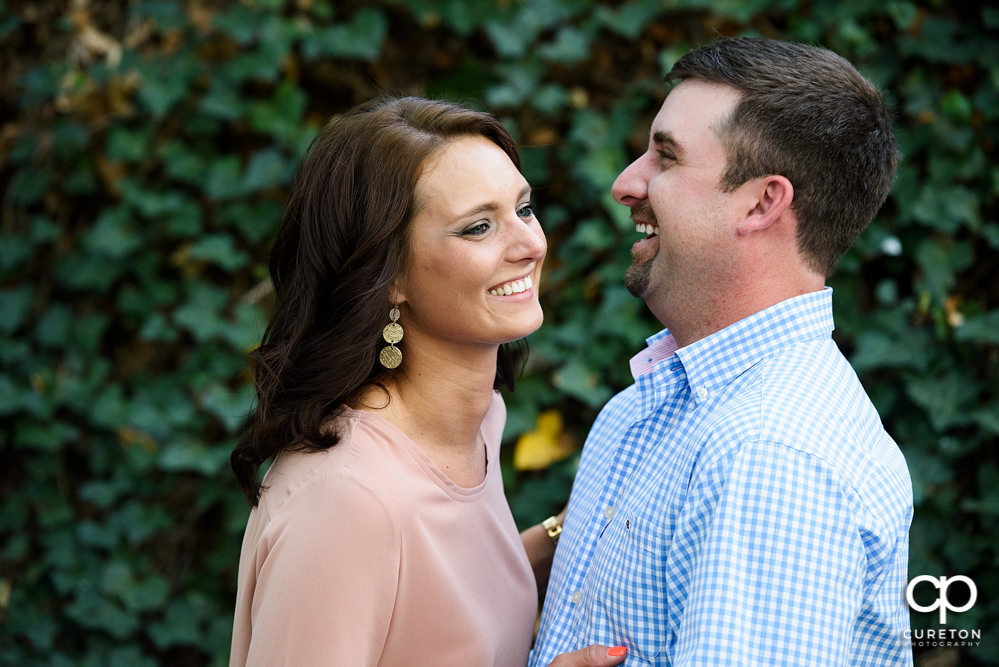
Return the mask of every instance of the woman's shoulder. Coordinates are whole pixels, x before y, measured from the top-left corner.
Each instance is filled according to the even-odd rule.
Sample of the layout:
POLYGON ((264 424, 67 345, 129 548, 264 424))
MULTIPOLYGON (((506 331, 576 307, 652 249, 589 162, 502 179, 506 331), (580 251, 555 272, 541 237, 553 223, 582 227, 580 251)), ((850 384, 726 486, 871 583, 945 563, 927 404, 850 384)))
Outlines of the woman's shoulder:
POLYGON ((338 416, 333 425, 338 435, 338 442, 325 450, 298 450, 282 452, 274 461, 264 479, 265 491, 261 498, 271 513, 279 511, 282 506, 295 498, 308 497, 308 502, 322 502, 323 496, 340 503, 352 496, 390 496, 384 489, 383 479, 385 470, 384 438, 369 426, 358 412, 348 410, 338 416))
POLYGON ((373 549, 386 549, 393 554, 401 542, 400 502, 387 482, 346 462, 354 444, 351 438, 345 439, 325 451, 282 453, 271 468, 276 473, 273 484, 265 480, 265 490, 247 528, 256 534, 257 549, 264 557, 278 549, 288 558, 311 562, 311 554, 316 551, 326 554, 325 563, 337 563, 356 541, 363 541, 373 549), (345 534, 351 536, 350 540, 344 541, 345 534))

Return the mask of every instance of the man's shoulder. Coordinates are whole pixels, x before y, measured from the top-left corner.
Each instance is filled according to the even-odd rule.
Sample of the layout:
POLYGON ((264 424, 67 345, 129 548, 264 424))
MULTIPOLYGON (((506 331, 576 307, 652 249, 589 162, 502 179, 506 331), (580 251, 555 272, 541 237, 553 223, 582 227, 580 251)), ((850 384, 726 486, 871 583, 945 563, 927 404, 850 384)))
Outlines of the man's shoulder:
POLYGON ((710 426, 712 433, 727 433, 726 441, 774 443, 826 462, 846 479, 855 481, 872 476, 885 475, 897 477, 906 470, 904 459, 897 445, 885 429, 876 409, 849 363, 831 339, 799 342, 767 357, 754 366, 749 377, 743 378, 742 390, 733 392, 727 404, 719 407, 710 426))
POLYGON ((637 418, 637 386, 632 384, 620 391, 605 403, 598 413, 591 429, 591 433, 603 431, 614 430, 624 424, 630 423, 637 418))
POLYGON ((885 433, 877 411, 853 369, 835 344, 829 339, 822 341, 809 341, 794 345, 762 361, 759 368, 760 424, 760 437, 777 441, 806 439, 811 442, 824 442, 828 440, 869 440, 885 433))

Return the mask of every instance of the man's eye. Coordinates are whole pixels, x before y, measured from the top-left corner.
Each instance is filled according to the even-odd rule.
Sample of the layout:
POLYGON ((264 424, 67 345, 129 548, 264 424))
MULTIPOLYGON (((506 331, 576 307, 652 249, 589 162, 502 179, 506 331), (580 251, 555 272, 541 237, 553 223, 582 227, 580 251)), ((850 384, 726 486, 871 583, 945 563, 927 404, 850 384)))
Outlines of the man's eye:
POLYGON ((664 162, 671 162, 675 161, 675 157, 670 153, 659 149, 658 153, 660 160, 664 162))

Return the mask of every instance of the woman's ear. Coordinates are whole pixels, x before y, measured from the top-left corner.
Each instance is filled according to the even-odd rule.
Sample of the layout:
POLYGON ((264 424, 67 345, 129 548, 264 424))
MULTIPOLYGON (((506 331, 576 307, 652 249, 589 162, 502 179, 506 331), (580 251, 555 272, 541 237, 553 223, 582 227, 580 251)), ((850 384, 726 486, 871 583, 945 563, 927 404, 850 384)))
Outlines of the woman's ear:
POLYGON ((390 288, 389 297, 391 303, 397 305, 405 301, 406 301, 405 292, 403 285, 403 281, 401 277, 397 277, 390 288))
POLYGON ((780 175, 771 175, 752 180, 755 185, 756 196, 752 199, 752 206, 737 228, 738 233, 743 235, 766 230, 776 223, 785 213, 790 212, 794 192, 792 183, 785 177, 780 175))

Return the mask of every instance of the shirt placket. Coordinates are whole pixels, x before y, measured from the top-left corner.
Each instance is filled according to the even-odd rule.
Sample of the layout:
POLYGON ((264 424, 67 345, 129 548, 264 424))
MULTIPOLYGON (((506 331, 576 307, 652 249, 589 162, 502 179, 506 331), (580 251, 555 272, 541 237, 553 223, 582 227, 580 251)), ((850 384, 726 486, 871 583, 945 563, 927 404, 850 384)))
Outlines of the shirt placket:
POLYGON ((686 390, 686 381, 682 366, 675 357, 649 375, 638 379, 640 399, 639 418, 631 423, 618 444, 606 477, 607 481, 600 493, 595 506, 591 507, 585 546, 584 566, 575 569, 575 575, 569 583, 570 597, 570 615, 573 619, 573 627, 577 627, 584 611, 592 606, 595 587, 590 576, 592 560, 600 540, 617 513, 617 504, 623 497, 628 483, 635 469, 650 454, 651 444, 662 440, 649 438, 649 433, 656 430, 657 423, 674 419, 676 408, 684 400, 677 396, 686 390))

